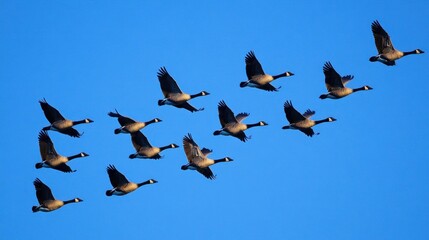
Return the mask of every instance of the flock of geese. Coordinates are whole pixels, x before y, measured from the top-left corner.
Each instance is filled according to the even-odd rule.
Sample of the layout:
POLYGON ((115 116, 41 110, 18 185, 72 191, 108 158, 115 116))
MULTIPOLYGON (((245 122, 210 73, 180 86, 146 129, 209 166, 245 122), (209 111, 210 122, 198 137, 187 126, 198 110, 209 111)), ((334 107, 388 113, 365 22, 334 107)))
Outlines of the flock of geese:
MULTIPOLYGON (((70 160, 90 156, 86 153, 82 152, 73 156, 65 157, 56 152, 54 145, 47 131, 54 131, 78 138, 82 135, 73 127, 77 125, 92 123, 92 120, 87 118, 79 121, 74 121, 64 118, 59 111, 44 99, 39 101, 44 114, 50 125, 43 128, 39 133, 38 137, 40 153, 42 161, 35 164, 35 168, 49 168, 64 172, 75 172, 67 164, 70 160)), ((173 143, 160 147, 152 146, 141 130, 151 124, 161 122, 161 119, 155 118, 147 122, 136 121, 119 113, 116 109, 114 113, 109 111, 108 115, 118 120, 120 127, 114 130, 114 134, 130 134, 132 144, 137 152, 129 154, 129 158, 156 159, 162 158, 159 153, 167 149, 180 147, 173 143)), ((221 162, 229 162, 234 160, 229 157, 214 160, 208 157, 212 150, 205 148, 200 148, 190 133, 183 137, 183 147, 188 163, 180 167, 184 170, 195 170, 210 180, 216 178, 209 166, 221 162)), ((191 112, 200 111, 204 108, 196 108, 187 102, 193 98, 210 95, 205 90, 193 95, 182 92, 177 83, 170 75, 165 67, 161 67, 157 75, 164 98, 158 101, 158 106, 169 105, 179 108, 183 108, 191 112)), ((263 121, 252 124, 246 124, 242 122, 250 113, 239 113, 235 115, 223 100, 218 103, 218 112, 221 128, 215 131, 212 135, 232 136, 244 142, 250 138, 244 133, 249 128, 269 125, 263 121)), ((378 21, 374 21, 371 26, 378 54, 370 57, 369 61, 374 62, 378 61, 388 66, 395 66, 395 61, 407 55, 425 53, 419 49, 405 53, 394 48, 388 34, 382 27, 378 21)), ((240 87, 249 87, 261 89, 267 91, 279 91, 270 83, 279 78, 293 76, 293 72, 287 72, 277 75, 266 74, 252 50, 245 57, 247 80, 239 84, 240 87)), ((365 86, 358 88, 347 88, 346 84, 353 79, 352 75, 341 76, 334 68, 330 62, 326 62, 323 67, 327 93, 320 95, 320 99, 340 99, 358 91, 372 90, 370 86, 365 86)), ((291 101, 285 101, 284 106, 284 111, 289 124, 281 128, 298 130, 311 137, 315 134, 312 127, 320 123, 337 121, 333 117, 317 120, 310 119, 316 112, 309 109, 302 114, 294 108, 291 101)), ((113 165, 107 165, 107 172, 112 188, 106 191, 106 196, 119 195, 126 195, 144 185, 158 183, 154 178, 140 183, 131 182, 113 165)), ((31 207, 33 212, 47 212, 55 210, 67 204, 81 202, 80 198, 64 201, 55 199, 50 188, 38 178, 33 181, 39 205, 31 207)))

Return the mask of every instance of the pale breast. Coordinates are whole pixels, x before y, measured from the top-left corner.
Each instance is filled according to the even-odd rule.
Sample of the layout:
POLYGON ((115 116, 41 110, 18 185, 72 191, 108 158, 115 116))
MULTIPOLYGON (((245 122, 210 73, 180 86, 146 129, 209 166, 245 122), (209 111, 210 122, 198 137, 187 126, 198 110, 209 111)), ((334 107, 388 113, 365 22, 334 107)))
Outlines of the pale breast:
POLYGON ((263 75, 257 75, 253 76, 250 80, 257 83, 257 84, 264 85, 268 83, 269 83, 274 80, 272 76, 267 74, 263 75))
POLYGON ((70 120, 61 120, 54 122, 52 125, 54 128, 59 130, 69 128, 73 126, 73 122, 70 120))
POLYGON ((309 128, 314 126, 315 124, 315 122, 314 121, 309 119, 305 119, 305 120, 295 123, 294 125, 299 128, 309 128))
POLYGON ((169 93, 168 99, 174 102, 178 103, 182 103, 182 102, 190 100, 191 98, 189 94, 181 93, 171 93, 170 95, 169 93))
POLYGON ((160 149, 156 147, 143 147, 139 149, 138 154, 144 156, 142 157, 147 157, 149 158, 154 156, 160 152, 160 149))

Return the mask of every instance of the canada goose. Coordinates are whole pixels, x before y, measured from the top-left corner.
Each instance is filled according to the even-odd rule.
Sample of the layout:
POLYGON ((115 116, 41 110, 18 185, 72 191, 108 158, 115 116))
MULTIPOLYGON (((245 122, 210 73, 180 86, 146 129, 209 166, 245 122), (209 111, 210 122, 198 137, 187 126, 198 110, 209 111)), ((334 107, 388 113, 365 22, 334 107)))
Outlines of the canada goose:
POLYGON ((36 169, 39 169, 43 167, 50 168, 64 172, 74 172, 77 170, 72 170, 66 163, 71 160, 77 158, 90 156, 86 153, 82 152, 78 154, 67 157, 61 155, 56 152, 54 145, 48 134, 45 130, 39 132, 38 140, 39 144, 40 154, 43 162, 36 163, 35 166, 36 169))
POLYGON ((110 112, 107 114, 111 117, 115 117, 118 118, 118 121, 121 126, 120 128, 114 130, 115 135, 116 134, 123 133, 133 133, 138 131, 142 129, 148 125, 153 123, 157 123, 162 121, 161 119, 155 118, 149 121, 145 122, 138 122, 128 117, 122 116, 115 108, 115 114, 114 112, 110 112))
POLYGON ((82 135, 78 131, 73 128, 73 126, 80 124, 93 122, 92 120, 87 118, 79 121, 72 121, 64 118, 59 111, 50 105, 49 105, 45 99, 39 101, 45 116, 47 119, 51 124, 51 125, 43 128, 43 130, 50 130, 57 131, 61 133, 66 134, 73 137, 79 137, 82 135))
POLYGON ((247 87, 245 86, 257 88, 268 91, 278 91, 279 88, 276 88, 269 83, 281 77, 289 77, 295 75, 291 72, 287 72, 277 75, 273 75, 265 74, 261 65, 255 55, 253 51, 251 51, 246 54, 245 58, 246 68, 246 72, 248 80, 240 83, 240 87, 247 87))
POLYGON ((200 149, 193 139, 190 133, 183 138, 183 144, 185 153, 188 160, 188 164, 181 166, 181 170, 196 170, 207 178, 210 179, 215 179, 215 176, 209 167, 214 164, 221 162, 226 162, 233 161, 233 159, 226 157, 220 159, 214 160, 207 157, 213 151, 206 148, 200 149))
POLYGON ((36 195, 39 203, 41 205, 37 206, 33 206, 32 209, 33 212, 39 212, 37 211, 48 212, 53 211, 58 209, 67 204, 72 203, 82 202, 83 200, 79 198, 75 198, 71 200, 66 201, 56 200, 53 195, 50 188, 39 179, 37 177, 33 183, 35 187, 36 191, 36 195))
POLYGON ((301 114, 295 109, 290 101, 286 101, 284 104, 284 109, 286 116, 286 117, 290 124, 286 126, 282 127, 282 129, 294 129, 299 130, 308 136, 312 137, 315 134, 311 127, 324 122, 329 122, 336 121, 336 119, 331 117, 322 120, 318 120, 314 121, 309 118, 316 113, 313 111, 309 109, 303 114, 301 114))
POLYGON ((324 94, 320 95, 319 99, 327 99, 325 98, 338 99, 344 97, 354 92, 365 90, 372 90, 373 88, 369 86, 365 86, 358 88, 353 89, 345 87, 346 84, 354 78, 352 75, 348 75, 341 77, 335 70, 330 62, 326 62, 323 67, 323 71, 325 76, 325 84, 329 94, 324 94))
POLYGON ((144 182, 138 183, 136 183, 128 181, 126 177, 116 169, 114 165, 109 165, 107 168, 107 173, 108 173, 111 184, 114 188, 106 191, 106 196, 110 196, 115 195, 120 196, 125 195, 136 190, 138 188, 144 185, 157 183, 158 181, 151 179, 144 182))
POLYGON ((390 39, 389 34, 385 31, 376 19, 371 25, 372 30, 374 37, 375 43, 379 54, 375 56, 370 57, 369 61, 373 62, 378 61, 388 66, 392 66, 395 65, 395 60, 407 55, 414 54, 421 54, 425 52, 420 49, 418 49, 411 51, 407 52, 403 52, 395 49, 390 39))
POLYGON ((244 142, 249 139, 244 132, 246 130, 252 127, 259 126, 264 126, 269 125, 263 121, 253 124, 245 124, 241 122, 250 114, 248 113, 240 113, 234 116, 234 114, 222 99, 218 105, 218 110, 219 118, 222 128, 219 130, 214 131, 213 135, 217 135, 232 136, 237 138, 244 142))
POLYGON ((158 154, 162 151, 166 149, 179 147, 178 145, 174 144, 170 144, 166 146, 160 147, 152 147, 145 135, 139 131, 136 132, 132 133, 131 136, 132 143, 137 153, 129 155, 130 160, 131 159, 137 158, 148 159, 159 159, 162 157, 158 154))
POLYGON ((204 110, 204 108, 197 109, 189 104, 187 101, 196 97, 209 95, 209 93, 205 91, 196 94, 190 95, 182 92, 174 79, 170 75, 167 71, 165 67, 161 67, 157 75, 159 80, 161 89, 165 98, 158 101, 158 106, 166 105, 170 105, 174 106, 178 108, 184 108, 192 112, 204 110))

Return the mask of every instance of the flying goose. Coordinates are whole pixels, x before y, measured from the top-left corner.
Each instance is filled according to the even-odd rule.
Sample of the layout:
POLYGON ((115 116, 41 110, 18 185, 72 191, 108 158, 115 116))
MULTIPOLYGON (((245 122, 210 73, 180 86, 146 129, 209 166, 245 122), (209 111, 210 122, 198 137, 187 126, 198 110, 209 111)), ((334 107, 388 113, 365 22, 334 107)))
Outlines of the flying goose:
POLYGON ((113 187, 113 189, 109 190, 106 191, 106 196, 110 196, 115 195, 120 196, 125 195, 136 190, 138 188, 144 185, 157 183, 158 181, 152 179, 139 183, 130 182, 125 176, 116 169, 114 165, 110 165, 107 167, 107 171, 110 181, 110 182, 113 187))
POLYGON ((121 127, 114 130, 115 135, 116 134, 123 133, 128 133, 128 134, 136 132, 142 129, 148 125, 154 123, 162 122, 161 121, 161 119, 155 118, 149 121, 145 122, 138 122, 128 117, 122 116, 115 108, 115 112, 110 112, 107 114, 111 117, 115 117, 118 118, 118 121, 121 126, 121 127))
POLYGON ((36 195, 39 203, 41 205, 37 206, 33 206, 32 209, 33 212, 39 212, 37 211, 48 212, 53 211, 58 209, 67 204, 72 203, 82 202, 83 200, 79 198, 75 198, 71 200, 66 201, 56 200, 53 195, 50 188, 39 179, 37 177, 33 183, 35 187, 36 191, 36 195))
POLYGON ((351 89, 344 86, 355 77, 351 75, 348 75, 341 77, 335 70, 330 62, 326 62, 323 67, 323 71, 325 76, 325 84, 329 94, 324 94, 320 95, 319 99, 327 99, 325 98, 338 99, 344 97, 354 92, 366 90, 372 90, 373 88, 369 86, 364 86, 359 88, 351 89))
POLYGON ((290 101, 286 101, 284 105, 284 109, 286 116, 286 117, 290 124, 286 126, 283 126, 282 129, 292 129, 299 130, 308 136, 312 137, 315 133, 311 127, 324 122, 329 122, 336 121, 336 119, 331 117, 322 120, 318 120, 314 121, 309 118, 314 115, 315 113, 316 112, 309 109, 303 114, 301 114, 295 109, 290 101))
POLYGON ((214 160, 207 157, 213 151, 206 148, 200 149, 200 148, 193 139, 189 132, 188 135, 183 138, 183 143, 184 149, 188 162, 188 164, 181 166, 181 170, 196 170, 207 178, 212 180, 215 179, 215 176, 209 167, 214 164, 221 162, 226 162, 233 161, 233 159, 226 157, 220 159, 214 160))
POLYGON ((145 135, 139 131, 138 131, 131 134, 131 140, 134 147, 136 151, 136 153, 129 155, 130 160, 131 159, 137 158, 148 159, 159 159, 162 157, 158 154, 162 151, 166 149, 179 147, 179 146, 175 144, 171 144, 161 147, 152 147, 145 135))
POLYGON ((46 130, 39 131, 38 139, 39 143, 40 154, 43 162, 36 163, 35 166, 36 169, 39 169, 43 167, 50 168, 64 172, 74 172, 77 170, 72 170, 67 164, 67 162, 73 159, 78 158, 90 156, 86 153, 82 152, 78 154, 67 157, 61 155, 56 152, 54 145, 48 134, 46 130))
POLYGON ((269 125, 263 121, 253 124, 247 124, 241 123, 245 118, 249 116, 249 113, 240 113, 234 116, 234 114, 222 99, 218 105, 218 110, 219 118, 222 128, 219 130, 214 131, 213 135, 217 135, 232 136, 237 138, 244 142, 249 139, 244 132, 246 130, 253 127, 260 126, 264 126, 269 125))
POLYGON ((245 86, 257 88, 268 91, 278 91, 279 88, 276 88, 269 83, 281 77, 289 77, 295 75, 291 72, 287 72, 277 75, 273 75, 265 74, 261 65, 255 55, 253 51, 251 51, 246 54, 245 58, 246 68, 246 72, 248 80, 240 83, 240 87, 247 87, 245 86))
POLYGON ((40 104, 45 116, 47 119, 51 124, 51 125, 43 128, 43 130, 50 130, 57 131, 61 133, 66 134, 73 137, 81 137, 79 136, 83 135, 73 128, 73 126, 80 124, 93 122, 92 120, 87 118, 79 121, 75 121, 69 120, 64 118, 59 111, 47 103, 46 99, 44 99, 39 101, 40 104))
POLYGON ((375 56, 370 57, 369 61, 373 62, 378 61, 388 66, 392 66, 395 65, 395 61, 407 55, 414 54, 421 54, 425 52, 420 49, 416 49, 412 51, 407 52, 403 52, 395 49, 390 39, 389 34, 385 31, 377 20, 376 20, 371 24, 371 28, 373 33, 376 46, 379 54, 375 56))
POLYGON ((174 106, 178 108, 184 108, 192 112, 204 110, 204 108, 197 109, 189 104, 187 101, 196 97, 209 95, 209 93, 205 91, 192 95, 182 92, 174 79, 170 75, 167 71, 165 67, 161 67, 159 70, 157 75, 159 80, 161 89, 165 98, 158 101, 158 106, 166 105, 170 105, 174 106))

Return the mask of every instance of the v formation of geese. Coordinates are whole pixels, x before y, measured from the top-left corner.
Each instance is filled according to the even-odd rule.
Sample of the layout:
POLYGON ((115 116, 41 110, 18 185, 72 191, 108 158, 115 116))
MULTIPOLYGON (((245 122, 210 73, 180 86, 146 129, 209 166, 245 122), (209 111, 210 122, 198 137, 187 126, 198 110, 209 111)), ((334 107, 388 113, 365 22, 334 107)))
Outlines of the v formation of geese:
MULTIPOLYGON (((82 134, 73 127, 78 125, 92 123, 92 119, 72 120, 66 119, 59 111, 48 103, 45 99, 38 101, 49 124, 39 132, 38 138, 41 161, 35 164, 35 169, 48 168, 67 173, 76 172, 68 166, 70 160, 86 157, 90 155, 84 152, 66 157, 58 154, 47 131, 55 131, 78 139, 82 134)), ((115 112, 109 112, 108 116, 118 119, 120 127, 114 129, 114 134, 129 134, 135 153, 129 155, 129 159, 152 159, 157 160, 163 157, 159 154, 167 149, 180 148, 174 143, 159 147, 152 146, 147 138, 141 131, 149 125, 163 121, 157 118, 144 122, 121 115, 115 108, 115 112)), ((206 178, 213 180, 216 176, 210 168, 214 164, 234 161, 229 156, 214 160, 208 157, 212 150, 205 148, 200 148, 190 133, 184 136, 182 141, 187 163, 181 166, 181 170, 195 170, 206 178)), ((184 93, 165 67, 161 67, 157 75, 164 98, 157 101, 159 106, 168 105, 194 112, 201 111, 205 108, 196 108, 188 103, 192 99, 210 94, 204 91, 194 94, 184 93)), ((244 112, 235 114, 222 99, 218 104, 218 115, 221 128, 213 132, 213 135, 233 136, 243 142, 248 141, 251 137, 244 132, 250 128, 269 125, 264 121, 248 124, 242 122, 251 114, 244 112)), ((275 75, 266 74, 263 69, 254 52, 250 51, 245 56, 245 67, 247 80, 239 83, 240 88, 248 87, 260 89, 266 91, 273 92, 278 91, 281 87, 274 87, 271 83, 278 78, 294 76, 294 73, 288 71, 275 75)), ((396 65, 395 61, 407 55, 425 53, 421 49, 405 52, 400 51, 394 48, 389 35, 378 21, 374 21, 371 26, 378 54, 369 58, 371 62, 380 62, 388 66, 396 65)), ((372 90, 371 86, 365 85, 359 88, 349 88, 344 86, 355 77, 351 75, 341 76, 334 68, 329 60, 323 66, 327 93, 320 95, 319 99, 341 99, 355 92, 372 90)), ((286 118, 289 124, 282 127, 282 129, 298 130, 310 137, 317 135, 312 128, 321 123, 337 121, 332 117, 316 120, 310 119, 316 112, 308 109, 302 114, 295 109, 291 101, 287 100, 284 104, 284 110, 286 118)), ((64 201, 55 199, 50 188, 37 177, 33 183, 36 190, 36 195, 39 205, 31 207, 33 212, 48 212, 56 210, 69 203, 77 203, 83 201, 80 197, 64 201)), ((151 179, 141 182, 131 182, 111 164, 107 166, 107 174, 113 188, 106 191, 106 196, 116 195, 121 196, 133 192, 142 186, 157 183, 156 179, 151 179)))

